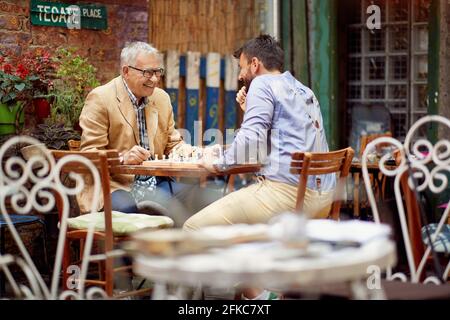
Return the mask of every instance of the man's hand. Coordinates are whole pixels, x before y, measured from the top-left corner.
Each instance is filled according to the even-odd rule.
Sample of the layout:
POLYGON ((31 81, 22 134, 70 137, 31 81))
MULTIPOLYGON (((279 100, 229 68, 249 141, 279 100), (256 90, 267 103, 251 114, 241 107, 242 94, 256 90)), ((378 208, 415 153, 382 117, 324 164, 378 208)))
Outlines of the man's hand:
POLYGON ((246 101, 247 89, 244 85, 238 92, 236 98, 236 100, 239 104, 242 110, 245 112, 246 108, 246 101))
POLYGON ((209 171, 213 173, 218 172, 220 171, 214 166, 213 162, 221 157, 222 150, 222 146, 218 144, 215 144, 215 145, 203 148, 203 154, 202 161, 201 165, 209 171))
POLYGON ((203 148, 203 159, 209 159, 213 161, 221 157, 222 155, 222 146, 218 144, 214 144, 214 145, 206 147, 203 148))
POLYGON ((193 151, 193 147, 189 144, 185 143, 182 143, 173 148, 173 149, 171 152, 172 155, 179 154, 177 155, 182 156, 185 158, 191 156, 193 151))
POLYGON ((128 165, 140 164, 144 161, 148 160, 149 156, 151 155, 149 151, 137 145, 136 144, 133 148, 126 152, 122 154, 123 160, 123 164, 130 164, 128 165))

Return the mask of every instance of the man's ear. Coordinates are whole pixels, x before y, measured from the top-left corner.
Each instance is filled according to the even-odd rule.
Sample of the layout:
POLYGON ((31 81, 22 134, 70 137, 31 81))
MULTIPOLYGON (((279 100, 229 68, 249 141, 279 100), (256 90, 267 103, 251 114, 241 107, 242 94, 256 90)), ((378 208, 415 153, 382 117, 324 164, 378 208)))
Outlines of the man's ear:
POLYGON ((125 77, 125 80, 128 76, 129 69, 128 67, 124 65, 123 67, 122 65, 122 75, 124 79, 125 77))
POLYGON ((260 60, 258 58, 254 57, 251 60, 251 67, 254 72, 254 73, 258 73, 260 66, 260 60))

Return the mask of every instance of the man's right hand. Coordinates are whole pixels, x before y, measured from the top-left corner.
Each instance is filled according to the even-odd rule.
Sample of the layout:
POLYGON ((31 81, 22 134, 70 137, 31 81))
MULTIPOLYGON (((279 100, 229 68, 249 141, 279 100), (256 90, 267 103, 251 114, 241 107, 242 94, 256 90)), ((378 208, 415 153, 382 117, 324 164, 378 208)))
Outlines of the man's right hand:
POLYGON ((242 110, 245 112, 246 108, 246 100, 247 90, 245 86, 243 86, 238 92, 236 98, 236 100, 239 104, 242 110))
POLYGON ((148 160, 150 156, 151 155, 149 151, 141 147, 142 146, 135 145, 128 151, 124 153, 123 154, 123 164, 133 165, 136 164, 140 164, 144 161, 148 160))

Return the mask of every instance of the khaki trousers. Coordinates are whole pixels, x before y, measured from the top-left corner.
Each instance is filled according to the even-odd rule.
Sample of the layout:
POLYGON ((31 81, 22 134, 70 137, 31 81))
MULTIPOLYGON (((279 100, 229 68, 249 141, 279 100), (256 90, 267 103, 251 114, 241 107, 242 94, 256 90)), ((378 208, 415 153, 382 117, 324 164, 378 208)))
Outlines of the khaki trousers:
MULTIPOLYGON (((297 186, 295 186, 258 177, 257 183, 251 185, 229 194, 206 207, 194 215, 185 222, 183 228, 189 230, 194 230, 204 227, 214 225, 222 225, 244 223, 249 224, 266 223, 275 215, 288 211, 294 211, 295 209, 297 194, 297 186)), ((320 193, 307 188, 305 195, 304 206, 304 212, 314 218, 324 218, 328 217, 331 207, 334 191, 320 193)))

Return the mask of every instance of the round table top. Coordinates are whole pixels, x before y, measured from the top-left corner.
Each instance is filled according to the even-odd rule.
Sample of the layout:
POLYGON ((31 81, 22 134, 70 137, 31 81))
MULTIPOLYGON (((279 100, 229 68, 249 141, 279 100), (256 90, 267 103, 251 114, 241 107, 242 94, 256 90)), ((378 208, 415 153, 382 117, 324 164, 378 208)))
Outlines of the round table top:
POLYGON ((364 279, 371 275, 369 266, 377 266, 382 271, 396 263, 395 244, 385 237, 379 237, 357 246, 342 246, 338 248, 328 243, 320 242, 312 242, 304 248, 295 248, 289 247, 278 241, 257 242, 232 245, 224 248, 214 248, 206 252, 171 257, 150 255, 139 253, 135 254, 133 265, 134 273, 157 282, 182 284, 193 286, 201 285, 219 288, 229 288, 236 285, 244 285, 256 287, 267 287, 287 289, 300 285, 318 285, 364 279))

